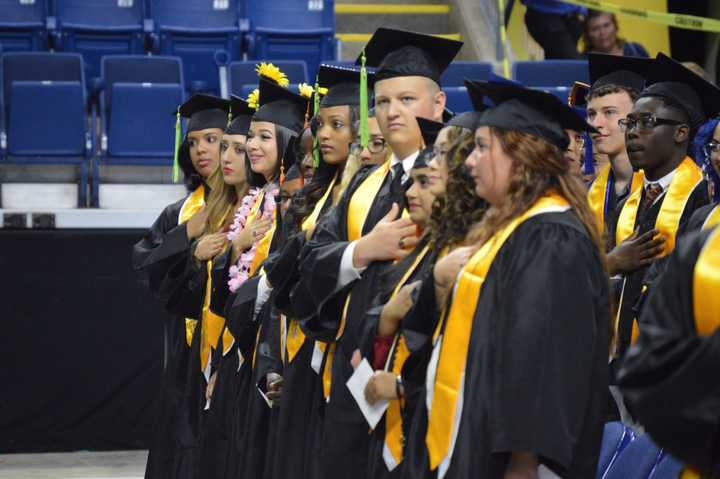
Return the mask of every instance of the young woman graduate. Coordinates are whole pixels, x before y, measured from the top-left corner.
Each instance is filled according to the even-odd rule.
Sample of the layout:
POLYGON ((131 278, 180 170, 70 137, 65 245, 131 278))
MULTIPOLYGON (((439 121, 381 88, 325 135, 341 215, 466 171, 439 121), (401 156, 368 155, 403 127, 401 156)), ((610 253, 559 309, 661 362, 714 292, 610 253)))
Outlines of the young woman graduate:
POLYGON ((273 442, 274 428, 270 428, 271 403, 279 398, 282 386, 282 357, 280 316, 266 302, 270 292, 262 265, 269 255, 279 247, 279 225, 281 221, 276 208, 275 197, 284 178, 284 171, 292 166, 295 160, 294 141, 302 131, 308 99, 289 90, 261 75, 259 91, 259 107, 252 117, 248 132, 246 148, 247 154, 246 166, 250 172, 250 184, 260 189, 254 210, 247 213, 250 218, 273 218, 273 227, 262 236, 257 238, 252 248, 239 255, 237 262, 228 270, 230 293, 224 308, 228 329, 236 340, 240 360, 237 396, 234 402, 233 446, 228 463, 226 477, 262 477, 270 457, 268 451, 273 442))
POLYGON ((631 342, 648 269, 659 258, 668 255, 674 248, 677 236, 696 209, 708 204, 707 187, 702 176, 702 171, 688 155, 688 148, 697 129, 709 117, 720 111, 720 90, 669 57, 659 54, 648 80, 649 84, 636 101, 630 114, 620 121, 625 133, 629 158, 635 170, 644 170, 643 188, 635 191, 620 206, 615 234, 617 245, 632 237, 640 238, 646 235, 656 238, 639 252, 642 266, 624 274, 617 316, 615 320, 616 341, 614 355, 616 360, 622 357, 631 342))
POLYGON ((696 210, 685 227, 684 232, 688 232, 708 228, 720 224, 720 118, 716 117, 703 124, 693 140, 693 149, 695 161, 701 165, 708 187, 708 193, 711 203, 696 210))
POLYGON ((315 234, 301 252, 301 276, 291 296, 293 311, 308 336, 328 342, 323 362, 324 392, 329 401, 325 406, 320 456, 321 476, 332 477, 342 474, 349 478, 366 476, 368 435, 367 425, 345 384, 352 373, 351 357, 358 344, 366 308, 374 296, 377 274, 393 260, 406 256, 417 240, 415 227, 408 218, 399 218, 405 200, 403 183, 422 145, 422 138, 415 120, 416 116, 439 120, 444 109, 445 97, 439 87, 439 76, 459 50, 461 43, 425 35, 388 29, 378 29, 361 56, 360 63, 367 56, 368 65, 378 65, 374 80, 375 113, 382 132, 393 153, 391 158, 379 167, 360 169, 335 208, 318 226, 315 234))
POLYGON ((602 417, 607 376, 609 320, 608 286, 603 262, 602 241, 580 180, 569 172, 563 152, 569 141, 562 124, 570 124, 576 132, 590 129, 574 111, 549 94, 502 83, 471 82, 470 86, 491 98, 496 106, 482 114, 475 132, 475 148, 465 162, 476 184, 475 191, 491 205, 467 241, 474 246, 460 247, 437 262, 431 279, 421 285, 418 306, 442 313, 437 328, 405 337, 412 354, 401 371, 405 391, 419 391, 420 397, 408 430, 402 476, 407 478, 434 477, 471 478, 535 477, 541 465, 568 479, 594 477, 603 426, 602 417))
POLYGON ((174 269, 186 263, 191 255, 191 244, 204 232, 207 215, 204 206, 208 191, 206 180, 218 169, 220 137, 227 122, 227 103, 220 98, 199 94, 193 96, 177 109, 176 140, 180 140, 180 116, 188 119, 186 136, 181 145, 177 145, 174 174, 181 168, 189 196, 166 207, 145 236, 133 248, 133 267, 142 274, 150 290, 174 317, 165 325, 166 361, 153 442, 151 446, 146 469, 146 478, 192 477, 192 458, 185 453, 187 447, 197 445, 198 429, 191 421, 191 402, 188 396, 188 377, 189 345, 194 323, 199 317, 202 297, 180 294, 174 269))
POLYGON ((316 106, 317 110, 313 119, 318 151, 315 155, 316 167, 312 181, 294 196, 285 222, 287 240, 278 255, 270 260, 266 267, 268 282, 273 285, 272 304, 287 317, 287 339, 285 344, 283 381, 283 400, 279 412, 272 475, 277 478, 294 477, 311 479, 317 477, 317 462, 320 430, 320 415, 323 402, 318 360, 322 358, 323 345, 307 339, 295 318, 288 295, 299 279, 299 254, 307 239, 341 194, 341 182, 349 152, 349 146, 355 134, 353 126, 359 116, 360 88, 360 71, 321 65, 318 74, 318 89, 326 93, 316 106))
POLYGON ((720 304, 717 299, 720 288, 720 228, 714 227, 692 233, 684 237, 670 257, 666 272, 654 287, 640 317, 641 324, 639 339, 627 352, 618 376, 618 382, 628 407, 656 443, 674 456, 695 467, 694 473, 682 474, 683 478, 720 477, 720 390, 717 384, 717 372, 720 365, 720 304))
POLYGON ((232 96, 230 102, 231 120, 224 132, 221 143, 221 166, 211 179, 212 191, 208 199, 208 214, 210 223, 224 223, 218 235, 225 240, 224 248, 228 248, 231 253, 215 255, 212 262, 211 292, 209 308, 213 318, 212 328, 205 333, 213 347, 211 373, 206 392, 207 403, 202 435, 201 472, 203 478, 224 478, 232 421, 232 412, 238 384, 236 380, 239 361, 232 335, 226 330, 222 314, 228 291, 227 280, 223 275, 232 257, 251 248, 257 236, 264 234, 272 225, 271 219, 260 219, 242 228, 234 227, 230 234, 226 230, 242 205, 249 209, 256 198, 256 191, 250 192, 246 167, 246 144, 248 127, 254 110, 242 99, 232 96))

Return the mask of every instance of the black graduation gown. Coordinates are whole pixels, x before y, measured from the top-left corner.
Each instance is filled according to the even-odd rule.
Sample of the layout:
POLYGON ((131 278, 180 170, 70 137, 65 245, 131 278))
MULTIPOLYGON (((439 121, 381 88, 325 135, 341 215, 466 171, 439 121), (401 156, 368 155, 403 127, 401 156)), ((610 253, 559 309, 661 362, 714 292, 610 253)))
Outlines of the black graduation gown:
POLYGON ((191 365, 194 361, 186 341, 185 317, 199 318, 202 305, 203 291, 199 278, 203 275, 200 270, 188 270, 189 263, 192 259, 192 243, 187 239, 186 224, 178 224, 180 211, 186 199, 185 198, 166 207, 142 239, 134 246, 132 256, 133 267, 140 272, 146 285, 153 294, 173 316, 166 326, 168 348, 165 371, 160 393, 154 435, 147 462, 145 477, 149 479, 164 478, 184 478, 195 477, 197 455, 193 453, 199 441, 199 423, 196 409, 198 401, 196 394, 197 375, 191 365))
MULTIPOLYGON (((619 313, 617 336, 617 348, 616 357, 621 357, 630 345, 633 324, 640 311, 641 305, 640 301, 643 286, 646 281, 645 277, 649 267, 644 267, 626 275, 624 279, 625 285, 622 300, 618 307, 619 313)), ((708 203, 707 187, 705 181, 701 181, 695 188, 690 195, 681 216, 678 231, 682 230, 685 224, 696 210, 708 203)), ((638 211, 634 227, 639 230, 640 235, 653 229, 665 197, 664 195, 645 211, 638 211)), ((617 366, 613 360, 612 366, 613 376, 617 366)), ((653 275, 647 281, 653 279, 657 275, 653 275)), ((642 205, 642 196, 640 202, 642 205)), ((618 207, 622 208, 623 204, 618 207)))
MULTIPOLYGON (((347 478, 365 478, 367 469, 369 434, 367 423, 346 386, 347 381, 354 371, 349 360, 358 346, 364 323, 364 313, 374 297, 377 276, 392 263, 386 262, 377 262, 370 265, 362 274, 361 278, 336 291, 339 270, 343 253, 349 243, 347 233, 347 215, 350 198, 360 184, 375 168, 364 168, 357 173, 335 208, 318 224, 314 235, 301 252, 301 277, 291 296, 293 310, 302 324, 306 335, 312 339, 332 341, 339 329, 342 312, 348 293, 352 290, 343 336, 337 341, 331 371, 332 383, 329 401, 325 405, 320 459, 321 471, 320 477, 335 477, 340 474, 347 478)), ((392 175, 388 174, 374 199, 363 226, 362 235, 367 234, 387 214, 393 203, 404 204, 404 192, 391 190, 392 175)))
MULTIPOLYGON (((425 236, 412 253, 395 266, 387 270, 381 277, 379 281, 381 290, 366 314, 366 328, 363 336, 362 347, 363 357, 372 357, 373 348, 381 313, 384 306, 389 300, 394 289, 422 250, 428 243, 429 237, 425 236)), ((397 478, 401 477, 402 462, 391 471, 389 471, 383 457, 386 430, 385 425, 385 418, 383 418, 372 432, 370 437, 367 478, 386 479, 397 478)), ((430 250, 419 263, 404 284, 410 284, 416 281, 421 281, 431 274, 437 255, 430 250)), ((408 403, 406 399, 406 407, 401 409, 401 415, 405 419, 408 403)), ((401 334, 404 328, 405 318, 401 324, 401 334)), ((392 359, 388 367, 393 368, 392 359)))
POLYGON ((712 203, 703 206, 697 209, 692 215, 682 230, 682 234, 688 233, 701 230, 706 221, 710 215, 715 209, 719 205, 716 203, 712 203))
POLYGON ((693 309, 693 274, 695 265, 702 248, 714 229, 691 234, 679 245, 671 256, 667 270, 652 292, 640 318, 640 334, 637 342, 628 352, 619 371, 618 381, 628 406, 657 444, 675 456, 699 467, 707 473, 713 472, 712 477, 720 477, 720 388, 717 381, 717 374, 720 367, 720 330, 709 336, 697 336, 693 309))
POLYGON ((604 217, 604 223, 606 239, 606 250, 609 252, 614 244, 615 232, 617 220, 622 206, 630 193, 632 180, 627 186, 624 192, 618 195, 616 192, 614 185, 614 174, 611 169, 609 179, 609 188, 607 196, 607 200, 604 217))
MULTIPOLYGON (((503 478, 512 451, 529 451, 537 454, 541 462, 564 478, 590 478, 595 476, 603 426, 604 393, 607 387, 607 358, 609 343, 609 305, 607 280, 597 251, 573 212, 544 214, 528 219, 516 229, 499 251, 489 271, 478 300, 471 333, 464 386, 463 407, 456 444, 446 478, 503 478)), ((420 321, 407 339, 412 352, 402 371, 408 394, 418 396, 408 432, 402 474, 404 478, 436 477, 436 472, 430 472, 426 440, 428 417, 425 382, 426 369, 432 349, 431 340, 433 332, 428 321, 420 321)), ((422 295, 435 297, 431 279, 423 284, 422 295)), ((423 307, 434 306, 434 299, 423 298, 423 307)))

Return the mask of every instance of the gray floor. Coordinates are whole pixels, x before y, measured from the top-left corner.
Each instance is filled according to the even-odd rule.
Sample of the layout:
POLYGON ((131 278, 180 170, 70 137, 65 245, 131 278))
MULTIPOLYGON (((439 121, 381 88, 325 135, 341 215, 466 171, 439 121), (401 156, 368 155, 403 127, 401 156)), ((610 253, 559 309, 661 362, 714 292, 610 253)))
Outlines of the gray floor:
POLYGON ((0 455, 0 479, 104 479, 108 478, 119 479, 142 479, 148 451, 130 451, 96 452, 81 451, 68 453, 22 454, 0 455))

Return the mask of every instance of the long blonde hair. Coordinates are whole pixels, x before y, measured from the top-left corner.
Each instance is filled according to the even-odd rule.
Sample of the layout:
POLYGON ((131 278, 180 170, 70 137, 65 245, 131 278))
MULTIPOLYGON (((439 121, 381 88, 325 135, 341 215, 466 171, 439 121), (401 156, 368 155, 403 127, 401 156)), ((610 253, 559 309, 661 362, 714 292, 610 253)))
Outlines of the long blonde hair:
POLYGON ((232 211, 239 201, 248 191, 248 184, 246 180, 239 188, 237 186, 226 184, 222 172, 222 168, 218 168, 210 177, 207 182, 210 188, 210 192, 206 201, 208 213, 205 234, 212 234, 220 231, 233 219, 232 211), (238 190, 242 194, 238 198, 238 190))

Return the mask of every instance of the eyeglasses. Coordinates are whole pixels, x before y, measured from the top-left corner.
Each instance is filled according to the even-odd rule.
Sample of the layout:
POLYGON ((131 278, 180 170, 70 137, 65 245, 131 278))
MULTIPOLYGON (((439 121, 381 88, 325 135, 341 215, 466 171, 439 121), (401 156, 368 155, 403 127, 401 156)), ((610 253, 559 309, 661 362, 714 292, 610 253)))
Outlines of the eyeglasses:
MULTIPOLYGON (((381 153, 386 149, 386 144, 385 139, 379 138, 369 140, 367 148, 371 154, 376 154, 381 153)), ((350 145, 350 153, 357 156, 362 153, 363 147, 359 143, 355 142, 350 145)))
POLYGON ((674 125, 672 126, 684 125, 685 123, 680 121, 660 118, 653 115, 644 115, 637 117, 628 117, 618 120, 618 124, 622 132, 627 132, 637 127, 642 131, 648 131, 653 129, 657 126, 664 125, 674 125))
POLYGON ((585 147, 586 139, 585 135, 574 135, 575 144, 577 149, 581 149, 585 147))
POLYGON ((712 154, 716 155, 720 153, 720 142, 714 141, 716 140, 710 140, 705 146, 705 151, 708 156, 712 155, 712 154))

